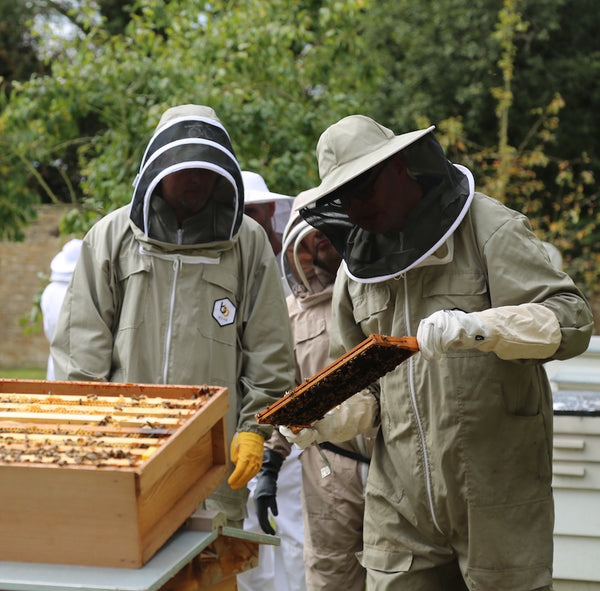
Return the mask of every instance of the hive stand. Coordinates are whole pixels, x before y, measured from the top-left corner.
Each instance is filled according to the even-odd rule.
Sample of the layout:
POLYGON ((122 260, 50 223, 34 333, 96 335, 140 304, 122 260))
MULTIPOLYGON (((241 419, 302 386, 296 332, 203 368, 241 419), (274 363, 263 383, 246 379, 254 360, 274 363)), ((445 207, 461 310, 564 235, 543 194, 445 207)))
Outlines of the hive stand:
POLYGON ((0 562, 0 588, 4 591, 88 591, 237 591, 236 575, 257 566, 260 544, 280 545, 280 537, 249 532, 226 526, 225 514, 205 511, 196 511, 192 516, 153 557, 144 567, 133 569, 32 563, 0 562))

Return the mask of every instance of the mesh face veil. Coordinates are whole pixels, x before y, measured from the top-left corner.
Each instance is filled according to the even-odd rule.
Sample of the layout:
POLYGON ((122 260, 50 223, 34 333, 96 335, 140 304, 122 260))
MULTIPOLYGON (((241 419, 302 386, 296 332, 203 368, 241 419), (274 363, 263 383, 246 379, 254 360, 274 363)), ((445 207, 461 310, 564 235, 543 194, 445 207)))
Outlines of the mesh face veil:
POLYGON ((311 295, 314 293, 302 263, 300 253, 302 240, 311 233, 316 230, 306 222, 297 216, 285 230, 281 256, 282 256, 282 267, 285 280, 290 288, 290 292, 296 297, 307 295, 311 295))
POLYGON ((203 244, 218 241, 229 240, 238 232, 243 216, 244 193, 241 172, 226 130, 218 120, 206 114, 211 109, 190 105, 186 112, 186 107, 178 108, 178 116, 168 119, 158 127, 149 142, 143 157, 139 173, 134 183, 134 192, 130 209, 130 219, 150 238, 166 242, 174 242, 182 239, 184 243, 203 244), (218 176, 209 200, 200 213, 192 219, 190 231, 177 238, 161 220, 156 212, 165 208, 159 193, 161 180, 169 174, 186 169, 200 169, 215 172, 218 176))
MULTIPOLYGON (((300 215, 312 226, 323 232, 342 255, 344 268, 347 274, 356 281, 366 283, 382 281, 399 275, 420 264, 443 244, 454 231, 466 214, 473 197, 474 185, 471 173, 464 167, 455 165, 447 160, 440 145, 432 133, 427 133, 401 150, 411 175, 422 187, 424 195, 407 217, 402 231, 397 230, 379 234, 371 233, 359 227, 350 220, 342 201, 334 191, 314 199, 300 208, 300 215)), ((399 190, 394 198, 403 199, 399 190)))

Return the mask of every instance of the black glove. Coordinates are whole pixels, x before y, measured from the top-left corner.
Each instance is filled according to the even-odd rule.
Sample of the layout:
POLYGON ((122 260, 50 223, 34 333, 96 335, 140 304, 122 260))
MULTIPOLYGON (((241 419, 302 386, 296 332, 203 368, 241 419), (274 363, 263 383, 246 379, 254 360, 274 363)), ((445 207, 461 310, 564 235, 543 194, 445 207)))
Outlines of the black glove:
POLYGON ((259 523, 263 531, 268 534, 274 535, 275 531, 272 527, 269 521, 269 508, 274 516, 278 516, 278 510, 276 500, 277 484, 277 480, 284 458, 282 455, 270 449, 265 449, 261 468, 257 475, 257 481, 254 492, 254 498, 256 511, 259 523))

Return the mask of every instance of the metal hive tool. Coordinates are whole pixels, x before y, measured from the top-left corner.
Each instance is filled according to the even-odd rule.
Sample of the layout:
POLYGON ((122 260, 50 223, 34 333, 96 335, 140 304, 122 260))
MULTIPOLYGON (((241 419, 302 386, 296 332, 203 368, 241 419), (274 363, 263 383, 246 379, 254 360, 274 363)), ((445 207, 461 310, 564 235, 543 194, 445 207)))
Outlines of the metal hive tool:
POLYGON ((256 420, 262 424, 283 425, 298 428, 304 427, 323 417, 325 413, 392 370, 419 350, 416 337, 395 337, 373 334, 319 372, 299 385, 262 411, 256 414, 256 420))

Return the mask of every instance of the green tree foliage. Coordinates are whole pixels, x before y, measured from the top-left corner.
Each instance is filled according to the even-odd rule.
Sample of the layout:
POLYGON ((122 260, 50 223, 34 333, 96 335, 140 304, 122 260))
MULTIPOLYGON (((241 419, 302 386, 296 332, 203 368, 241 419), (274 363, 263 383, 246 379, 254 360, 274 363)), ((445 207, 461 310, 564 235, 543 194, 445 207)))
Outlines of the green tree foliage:
POLYGON ((370 43, 378 49, 382 66, 386 73, 373 97, 373 109, 378 119, 385 121, 395 129, 412 129, 420 117, 426 116, 430 120, 437 123, 449 118, 460 116, 473 142, 483 145, 495 140, 496 120, 494 114, 494 102, 489 89, 498 84, 500 74, 495 66, 501 50, 491 36, 503 0, 485 0, 475 3, 468 0, 397 0, 376 4, 366 32, 370 43))
POLYGON ((4 94, 9 93, 12 80, 27 80, 33 72, 45 73, 44 65, 38 57, 36 39, 30 33, 28 24, 31 18, 31 12, 26 3, 2 1, 0 5, 0 91, 4 94))
POLYGON ((588 295, 593 296, 600 294, 597 278, 600 265, 600 251, 595 247, 600 237, 600 210, 598 206, 600 198, 595 184, 594 165, 584 151, 575 160, 565 157, 569 152, 568 146, 558 157, 556 145, 560 145, 559 132, 564 125, 565 101, 561 94, 556 94, 548 104, 530 110, 536 118, 519 146, 513 148, 508 143, 509 123, 514 112, 519 113, 518 105, 513 96, 515 62, 518 54, 515 40, 518 34, 528 31, 529 23, 523 20, 518 12, 518 0, 505 0, 494 35, 503 47, 498 66, 503 75, 504 86, 492 90, 498 102, 497 112, 499 120, 499 156, 496 173, 491 176, 491 193, 529 216, 538 235, 559 248, 574 279, 587 289, 588 295))
MULTIPOLYGON (((578 166, 582 151, 587 153, 597 171, 600 157, 600 111, 594 106, 600 104, 600 86, 595 82, 600 75, 600 45, 597 40, 600 23, 600 11, 596 0, 557 0, 550 2, 541 2, 533 0, 522 0, 517 7, 529 25, 527 32, 517 38, 518 52, 516 59, 514 87, 519 90, 515 93, 513 129, 521 128, 532 107, 550 103, 555 93, 559 92, 564 101, 564 107, 561 111, 560 125, 556 132, 556 141, 550 153, 569 159, 578 166)), ((585 168, 590 163, 584 158, 581 163, 585 168)))
MULTIPOLYGON (((502 85, 502 75, 497 66, 502 50, 499 39, 493 34, 504 0, 422 0, 393 0, 374 4, 366 31, 369 44, 379 50, 378 57, 386 73, 373 97, 373 111, 395 128, 411 128, 419 116, 425 115, 434 122, 461 115, 466 130, 473 142, 482 146, 494 143, 496 138, 495 100, 489 89, 502 85)), ((594 0, 520 0, 514 6, 528 27, 514 31, 514 110, 511 115, 509 132, 516 145, 522 143, 531 125, 532 109, 551 102, 556 92, 560 93, 565 102, 561 129, 557 130, 556 150, 569 159, 578 158, 582 150, 582 137, 589 152, 598 155, 600 139, 592 130, 599 128, 599 113, 591 106, 598 103, 600 88, 590 81, 596 80, 600 63, 600 49, 596 39, 600 24, 600 13, 594 0)))
POLYGON ((242 166, 260 171, 275 189, 293 194, 317 181, 313 154, 315 138, 332 120, 361 108, 356 99, 374 69, 360 35, 347 37, 344 32, 360 26, 363 1, 348 1, 326 7, 317 2, 256 1, 203 3, 191 0, 170 1, 142 0, 135 2, 124 34, 110 35, 103 26, 89 25, 87 35, 75 39, 64 59, 52 61, 52 76, 34 78, 19 87, 3 115, 3 143, 8 155, 5 175, 0 180, 9 195, 21 194, 20 203, 33 202, 32 192, 45 201, 72 201, 79 206, 68 220, 79 225, 68 230, 83 230, 103 214, 127 202, 144 143, 164 108, 181 102, 211 104, 231 132, 242 166))
POLYGON ((599 262, 590 251, 598 233, 597 194, 593 180, 600 170, 596 114, 590 102, 599 91, 589 83, 600 64, 594 36, 600 17, 591 0, 499 0, 423 0, 238 0, 133 0, 129 3, 98 1, 102 19, 83 2, 70 16, 81 31, 50 64, 52 75, 36 75, 16 86, 0 117, 0 237, 16 238, 38 202, 73 202, 73 211, 64 219, 64 231, 83 232, 99 217, 130 201, 131 187, 146 142, 163 110, 176 104, 192 102, 212 105, 228 129, 242 167, 260 172, 274 191, 293 194, 319 182, 314 151, 318 136, 329 124, 350 113, 366 113, 399 132, 420 126, 425 119, 437 124, 450 158, 473 167, 479 187, 530 216, 539 233, 564 251, 567 268, 591 292, 599 262), (585 21, 564 17, 581 9, 587 11, 585 21))
POLYGON ((497 68, 502 77, 501 85, 491 88, 491 94, 496 101, 497 131, 497 144, 479 148, 468 139, 461 118, 451 118, 442 122, 443 139, 449 152, 453 152, 455 160, 464 162, 478 173, 478 189, 497 198, 516 210, 523 212, 531 219, 533 228, 539 236, 557 247, 563 255, 566 269, 591 298, 600 294, 597 278, 600 267, 600 252, 595 246, 600 238, 600 210, 598 206, 599 197, 590 159, 584 152, 576 162, 552 155, 552 149, 556 144, 565 102, 560 94, 556 94, 548 104, 531 109, 530 126, 520 134, 522 141, 518 146, 511 143, 510 127, 516 107, 513 93, 518 52, 516 42, 517 37, 528 30, 529 25, 518 11, 518 0, 505 0, 495 28, 494 37, 499 43, 500 51, 497 68))

